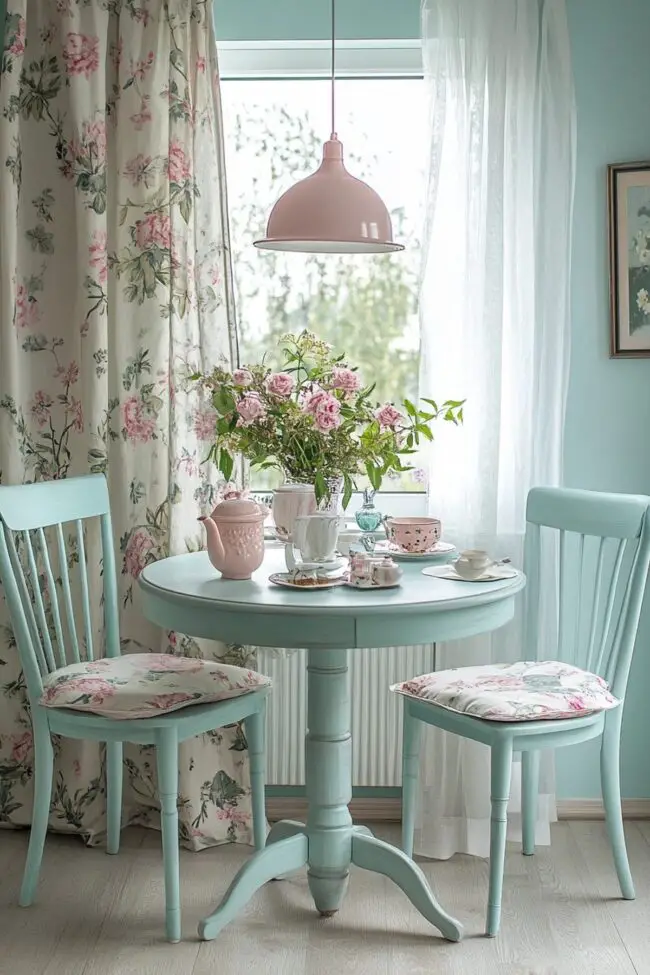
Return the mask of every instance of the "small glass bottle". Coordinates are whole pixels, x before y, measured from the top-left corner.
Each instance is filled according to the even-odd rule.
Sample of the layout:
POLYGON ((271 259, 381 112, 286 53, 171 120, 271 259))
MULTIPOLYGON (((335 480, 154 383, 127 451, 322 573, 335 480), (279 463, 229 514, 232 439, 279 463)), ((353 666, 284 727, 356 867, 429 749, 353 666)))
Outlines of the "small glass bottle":
POLYGON ((356 513, 355 518, 358 527, 365 533, 373 533, 381 526, 383 515, 376 507, 374 503, 375 490, 371 488, 366 488, 363 493, 364 501, 361 509, 356 513))

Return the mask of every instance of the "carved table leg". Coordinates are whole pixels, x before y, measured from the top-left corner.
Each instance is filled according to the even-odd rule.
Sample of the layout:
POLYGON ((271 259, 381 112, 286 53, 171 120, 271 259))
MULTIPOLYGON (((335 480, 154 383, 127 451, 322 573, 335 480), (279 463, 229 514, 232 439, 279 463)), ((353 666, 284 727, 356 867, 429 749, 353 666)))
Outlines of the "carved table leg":
POLYGON ((304 834, 296 833, 269 845, 252 856, 238 871, 217 909, 199 923, 198 934, 204 940, 212 940, 238 914, 256 892, 266 883, 282 873, 297 870, 307 862, 307 839, 304 834))
POLYGON ((352 822, 348 806, 351 799, 351 740, 350 725, 351 711, 347 651, 310 650, 308 658, 308 729, 305 745, 306 787, 309 808, 307 821, 308 851, 308 883, 317 909, 323 916, 330 916, 338 910, 347 890, 352 846, 352 822))

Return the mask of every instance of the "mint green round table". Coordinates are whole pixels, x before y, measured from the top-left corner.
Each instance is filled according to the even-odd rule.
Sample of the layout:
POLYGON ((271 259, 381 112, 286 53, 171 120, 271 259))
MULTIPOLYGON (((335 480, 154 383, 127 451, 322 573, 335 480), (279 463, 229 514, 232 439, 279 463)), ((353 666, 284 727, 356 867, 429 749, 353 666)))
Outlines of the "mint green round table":
POLYGON ((415 907, 450 941, 462 938, 462 926, 439 906, 421 869, 399 849, 374 837, 366 827, 353 825, 348 807, 352 794, 351 757, 351 716, 348 656, 350 649, 414 645, 468 637, 500 628, 513 617, 516 594, 526 585, 522 573, 506 581, 476 584, 437 579, 421 575, 422 564, 406 563, 401 587, 379 591, 357 591, 344 587, 315 592, 286 590, 268 582, 270 572, 285 570, 282 549, 270 545, 263 565, 249 581, 224 581, 203 552, 167 558, 145 568, 140 577, 142 608, 147 618, 165 628, 194 636, 242 644, 306 649, 308 653, 308 729, 305 745, 308 814, 306 824, 282 820, 271 828, 265 849, 254 854, 238 872, 219 906, 199 924, 199 935, 207 940, 215 937, 264 883, 307 865, 309 886, 317 910, 325 916, 337 912, 346 891, 351 864, 388 876, 403 890, 415 907))

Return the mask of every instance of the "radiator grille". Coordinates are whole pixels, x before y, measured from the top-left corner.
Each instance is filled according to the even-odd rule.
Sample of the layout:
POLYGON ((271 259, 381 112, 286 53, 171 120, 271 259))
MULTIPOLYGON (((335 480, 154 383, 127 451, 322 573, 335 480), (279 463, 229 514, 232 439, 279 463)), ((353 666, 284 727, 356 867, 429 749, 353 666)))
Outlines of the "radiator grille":
MULTIPOLYGON (((401 782, 401 750, 402 736, 400 699, 388 691, 390 684, 434 669, 434 649, 432 645, 356 650, 350 651, 352 704, 353 759, 353 785, 358 786, 399 786, 401 782)), ((306 655, 303 650, 279 657, 273 651, 261 650, 258 667, 273 679, 267 734, 267 782, 271 785, 304 785, 304 765, 303 742, 306 729, 306 655)))

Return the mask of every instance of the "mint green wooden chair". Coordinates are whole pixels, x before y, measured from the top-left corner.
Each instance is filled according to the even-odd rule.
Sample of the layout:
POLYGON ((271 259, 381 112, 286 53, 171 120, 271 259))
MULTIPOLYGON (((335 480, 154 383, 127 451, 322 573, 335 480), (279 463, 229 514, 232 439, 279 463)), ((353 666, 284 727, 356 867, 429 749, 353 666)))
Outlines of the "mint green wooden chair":
MULTIPOLYGON (((604 677, 620 706, 560 720, 520 720, 503 722, 470 716, 414 697, 404 696, 403 805, 402 848, 412 855, 422 722, 488 745, 491 750, 491 801, 490 868, 486 934, 495 936, 500 922, 512 751, 522 752, 522 846, 524 855, 534 854, 540 749, 570 745, 601 736, 601 780, 607 827, 622 896, 633 900, 635 893, 626 850, 621 807, 619 761, 621 723, 627 683, 650 562, 650 497, 536 487, 528 494, 525 554, 526 590, 525 646, 522 660, 560 660, 604 677), (541 552, 548 532, 559 532, 558 629, 557 647, 538 647, 539 596, 544 596, 544 580, 540 579, 541 552)), ((454 672, 462 677, 463 667, 454 672)))
POLYGON ((181 939, 177 794, 178 790, 178 747, 180 741, 243 720, 249 747, 255 848, 265 847, 264 754, 265 709, 268 687, 215 703, 196 704, 169 713, 125 720, 64 708, 42 706, 43 680, 68 664, 95 660, 85 535, 95 518, 99 521, 103 584, 104 651, 96 657, 119 658, 118 603, 114 554, 107 485, 102 475, 0 488, 0 575, 28 688, 35 746, 34 801, 30 839, 20 898, 22 907, 33 902, 39 875, 50 810, 53 772, 52 734, 106 742, 107 818, 107 853, 117 854, 120 840, 123 770, 122 742, 156 745, 165 884, 166 936, 173 943, 181 939), (78 593, 69 571, 71 560, 62 525, 71 522, 75 533, 80 585, 78 593), (83 635, 77 625, 78 615, 83 616, 83 635), (75 611, 76 596, 81 604, 81 614, 75 611))

